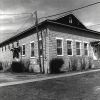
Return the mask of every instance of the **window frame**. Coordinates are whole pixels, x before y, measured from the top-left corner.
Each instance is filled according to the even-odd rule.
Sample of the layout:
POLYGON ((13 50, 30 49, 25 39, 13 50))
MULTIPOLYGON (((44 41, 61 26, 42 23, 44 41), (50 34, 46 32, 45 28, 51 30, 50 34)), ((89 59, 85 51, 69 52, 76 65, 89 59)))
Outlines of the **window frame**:
MULTIPOLYGON (((67 45, 67 41, 71 41, 71 43, 72 55, 68 55, 68 53, 67 51, 67 56, 73 56, 73 40, 71 39, 66 39, 66 43, 67 45)), ((68 51, 68 47, 67 50, 68 51)))
POLYGON ((6 49, 6 44, 5 47, 5 52, 7 48, 6 49))
MULTIPOLYGON (((22 56, 25 56, 25 54, 23 54, 23 46, 25 46, 25 44, 22 44, 22 56)), ((26 53, 26 52, 25 51, 25 53, 26 53)))
POLYGON ((2 47, 2 53, 3 51, 3 45, 2 47))
MULTIPOLYGON (((87 52, 88 54, 86 55, 84 54, 84 56, 89 56, 89 42, 83 41, 83 49, 86 50, 84 49, 84 43, 87 43, 87 52)), ((84 53, 84 52, 83 53, 84 53)))
POLYGON ((33 42, 32 40, 30 43, 30 58, 35 58, 35 49, 34 52, 34 56, 31 56, 31 44, 34 43, 35 44, 34 40, 33 42))
MULTIPOLYGON (((43 44, 43 39, 41 37, 39 38, 39 44, 41 40, 43 44)), ((43 56, 43 50, 42 50, 42 55, 40 54, 40 57, 42 57, 43 56)), ((43 45, 41 44, 41 46, 43 45)), ((39 45, 40 46, 40 44, 39 45)), ((40 51, 39 52, 40 53, 40 51)), ((40 47, 39 47, 40 48, 40 47)), ((42 49, 43 49, 43 48, 42 49)))
POLYGON ((62 54, 60 55, 57 54, 57 56, 64 56, 63 51, 63 40, 65 39, 58 37, 56 37, 56 54, 57 52, 57 40, 62 40, 62 54))
POLYGON ((78 40, 75 40, 75 44, 76 56, 82 56, 82 46, 81 48, 82 44, 82 41, 78 40), (80 55, 77 55, 76 44, 76 42, 79 42, 80 44, 80 55))

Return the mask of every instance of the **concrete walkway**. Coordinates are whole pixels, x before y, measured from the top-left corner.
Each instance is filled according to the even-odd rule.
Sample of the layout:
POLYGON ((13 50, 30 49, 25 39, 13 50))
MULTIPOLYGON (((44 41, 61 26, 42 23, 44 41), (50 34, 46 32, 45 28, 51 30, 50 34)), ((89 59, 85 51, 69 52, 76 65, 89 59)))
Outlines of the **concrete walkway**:
POLYGON ((51 75, 53 74, 49 75, 39 75, 41 74, 36 75, 32 75, 18 74, 14 74, 16 75, 12 74, 8 74, 2 73, 0 75, 0 87, 14 85, 27 83, 31 82, 42 81, 51 79, 65 77, 69 77, 73 76, 78 75, 89 73, 97 72, 100 71, 100 69, 96 69, 92 70, 81 72, 68 73, 70 74, 66 73, 62 74, 57 74, 53 75, 55 74, 51 75))

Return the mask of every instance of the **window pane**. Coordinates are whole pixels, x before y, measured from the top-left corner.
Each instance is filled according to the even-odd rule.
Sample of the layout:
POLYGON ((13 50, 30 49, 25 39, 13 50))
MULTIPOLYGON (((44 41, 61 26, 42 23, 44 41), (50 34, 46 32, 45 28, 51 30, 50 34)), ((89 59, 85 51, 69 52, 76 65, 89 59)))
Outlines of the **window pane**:
POLYGON ((67 41, 67 48, 70 49, 71 49, 71 41, 67 41))
POLYGON ((86 43, 84 43, 84 55, 88 55, 88 44, 86 43))
POLYGON ((5 47, 5 52, 6 50, 6 45, 5 47))
POLYGON ((72 49, 67 49, 67 53, 68 55, 72 55, 72 49))
POLYGON ((80 51, 80 42, 76 42, 76 55, 80 55, 81 54, 80 51))
POLYGON ((88 51, 86 50, 84 50, 84 55, 88 55, 88 51))
POLYGON ((22 52, 24 56, 25 54, 25 45, 23 45, 23 52, 22 52))
POLYGON ((57 48, 57 55, 62 55, 62 48, 57 48))
POLYGON ((76 55, 80 55, 80 49, 77 49, 76 51, 76 55))
POLYGON ((72 55, 72 41, 69 41, 68 39, 67 44, 67 55, 72 55))
POLYGON ((31 57, 34 57, 34 43, 31 43, 31 57))
POLYGON ((41 57, 43 53, 42 46, 42 40, 39 40, 40 50, 40 55, 41 57))
POLYGON ((62 47, 62 40, 58 39, 57 40, 57 47, 62 47))
POLYGON ((80 42, 76 42, 76 48, 80 48, 80 42))
POLYGON ((84 43, 84 48, 87 49, 87 43, 84 43))
POLYGON ((62 39, 57 39, 57 55, 62 55, 62 39))

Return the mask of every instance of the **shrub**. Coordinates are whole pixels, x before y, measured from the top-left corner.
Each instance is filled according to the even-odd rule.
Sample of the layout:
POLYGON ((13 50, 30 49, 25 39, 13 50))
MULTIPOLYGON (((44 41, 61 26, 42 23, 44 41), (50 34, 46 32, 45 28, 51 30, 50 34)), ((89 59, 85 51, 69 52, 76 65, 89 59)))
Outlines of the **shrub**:
POLYGON ((64 63, 63 59, 59 58, 55 58, 51 60, 50 63, 50 73, 60 73, 61 72, 61 68, 64 63))
POLYGON ((76 71, 77 69, 77 67, 78 63, 77 65, 78 61, 77 57, 74 56, 70 58, 71 63, 70 66, 71 64, 71 69, 72 71, 76 71))
POLYGON ((13 61, 11 65, 11 68, 13 72, 24 72, 25 71, 25 67, 22 61, 18 61, 17 63, 17 61, 13 61))
POLYGON ((91 69, 93 65, 93 59, 90 57, 84 57, 86 56, 78 57, 74 56, 70 58, 69 63, 69 70, 75 71, 79 69, 80 70, 82 70, 91 69))
POLYGON ((81 60, 81 70, 85 70, 86 66, 86 61, 85 57, 82 57, 81 60))
POLYGON ((11 67, 11 66, 10 62, 6 61, 0 62, 2 63, 2 67, 0 63, 0 66, 3 68, 1 70, 4 72, 8 71, 11 67))
POLYGON ((2 62, 0 62, 0 70, 3 70, 2 62))
POLYGON ((23 63, 25 68, 25 72, 29 72, 30 60, 31 59, 26 59, 21 62, 23 63))
POLYGON ((91 69, 93 65, 93 60, 90 56, 89 59, 89 63, 88 68, 91 69))

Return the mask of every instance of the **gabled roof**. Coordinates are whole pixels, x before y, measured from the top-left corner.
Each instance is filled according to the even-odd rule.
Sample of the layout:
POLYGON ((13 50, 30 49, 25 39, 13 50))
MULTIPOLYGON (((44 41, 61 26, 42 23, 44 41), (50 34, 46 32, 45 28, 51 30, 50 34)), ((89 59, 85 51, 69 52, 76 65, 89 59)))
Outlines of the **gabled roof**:
MULTIPOLYGON (((38 24, 38 27, 43 27, 49 24, 58 25, 64 27, 68 27, 79 30, 86 31, 91 33, 98 34, 100 35, 100 32, 95 31, 88 29, 72 14, 68 14, 70 15, 65 15, 61 17, 60 15, 60 17, 48 19, 43 21, 38 24), (70 16, 75 18, 75 21, 78 21, 80 26, 82 27, 77 27, 74 25, 69 25, 71 24, 62 23, 67 20, 63 19, 67 17, 68 16, 70 16), (62 20, 64 21, 62 22, 60 22, 62 20)), ((11 37, 8 39, 0 43, 0 47, 12 41, 17 38, 17 39, 21 38, 19 37, 26 34, 29 35, 27 33, 30 31, 35 30, 36 32, 36 26, 35 25, 29 28, 29 29, 22 31, 24 32, 19 32, 21 33, 14 35, 16 36, 11 37)))
POLYGON ((75 16, 77 15, 72 12, 67 12, 69 13, 60 14, 52 16, 46 17, 44 17, 40 18, 39 22, 42 22, 46 20, 50 20, 56 22, 68 25, 81 28, 86 29, 88 28, 86 27, 85 26, 81 21, 77 16, 75 16), (71 18, 73 22, 71 25, 69 22, 69 18, 71 18))
POLYGON ((52 19, 52 21, 57 22, 59 23, 68 25, 80 28, 85 29, 87 29, 84 25, 79 19, 80 18, 76 17, 74 13, 68 13, 70 14, 66 14, 62 16, 60 16, 54 19, 52 19), (71 21, 71 22, 70 23, 70 21, 71 21))

